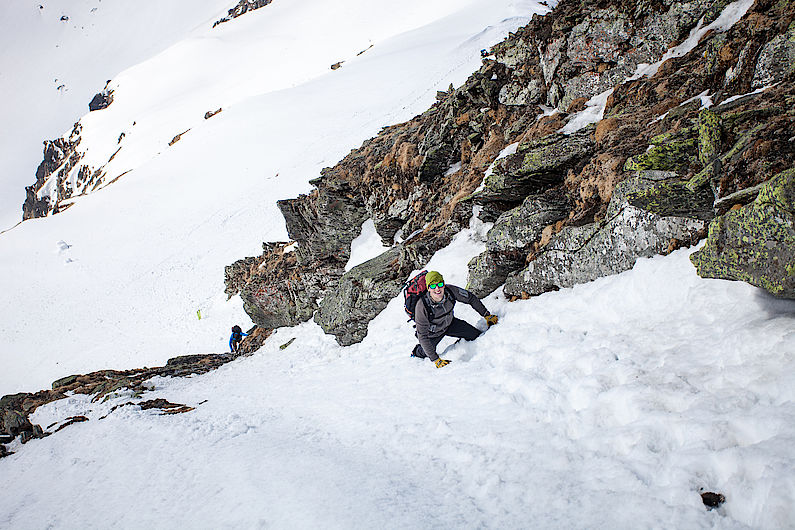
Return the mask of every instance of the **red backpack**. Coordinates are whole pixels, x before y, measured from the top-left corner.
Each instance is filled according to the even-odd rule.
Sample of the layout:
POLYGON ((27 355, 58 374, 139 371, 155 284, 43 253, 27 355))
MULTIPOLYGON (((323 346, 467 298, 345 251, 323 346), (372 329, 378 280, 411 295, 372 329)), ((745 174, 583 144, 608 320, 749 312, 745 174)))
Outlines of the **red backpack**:
MULTIPOLYGON (((424 295, 428 291, 426 281, 427 270, 424 270, 406 282, 403 289, 404 297, 404 308, 410 319, 414 321, 416 304, 420 299, 425 304, 426 312, 430 317, 432 311, 429 303, 424 295)), ((455 297, 451 296, 449 292, 445 292, 446 299, 456 303, 455 297)))
POLYGON ((426 279, 427 270, 424 270, 406 282, 403 289, 404 297, 404 308, 410 319, 413 320, 415 315, 415 308, 418 301, 427 290, 426 279))

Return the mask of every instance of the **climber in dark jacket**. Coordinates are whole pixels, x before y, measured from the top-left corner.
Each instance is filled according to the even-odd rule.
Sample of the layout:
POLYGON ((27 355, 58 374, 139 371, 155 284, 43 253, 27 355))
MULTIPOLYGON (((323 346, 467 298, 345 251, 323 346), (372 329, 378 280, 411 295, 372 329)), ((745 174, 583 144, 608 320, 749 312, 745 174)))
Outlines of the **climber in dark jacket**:
POLYGON ((243 333, 241 328, 237 325, 232 327, 232 333, 229 340, 230 352, 236 352, 238 351, 243 337, 248 336, 246 333, 243 333))
POLYGON ((416 335, 420 343, 414 348, 412 356, 423 358, 427 357, 434 362, 437 368, 447 365, 450 361, 439 358, 435 348, 445 336, 459 337, 469 341, 476 339, 482 332, 467 322, 454 317, 453 310, 457 300, 468 304, 486 319, 489 327, 497 323, 498 317, 489 313, 478 297, 465 289, 452 285, 445 285, 442 275, 436 271, 429 271, 425 278, 427 291, 417 303, 415 311, 416 335))

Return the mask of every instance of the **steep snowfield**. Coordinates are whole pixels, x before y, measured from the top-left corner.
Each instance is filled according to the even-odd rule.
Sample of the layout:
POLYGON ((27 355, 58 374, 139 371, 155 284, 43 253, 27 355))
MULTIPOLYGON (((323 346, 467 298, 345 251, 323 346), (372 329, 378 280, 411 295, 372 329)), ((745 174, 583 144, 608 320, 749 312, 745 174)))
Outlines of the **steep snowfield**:
POLYGON ((43 388, 65 374, 101 369, 154 365, 176 355, 224 350, 231 324, 251 325, 238 298, 227 303, 223 291, 223 267, 242 257, 260 254, 262 242, 287 239, 284 223, 274 201, 310 191, 309 181, 386 125, 406 120, 430 107, 438 90, 462 83, 480 64, 480 52, 545 8, 531 1, 404 1, 396 11, 393 4, 348 0, 334 3, 277 2, 216 28, 204 23, 177 44, 114 77, 115 101, 109 108, 85 116, 83 134, 89 158, 105 161, 120 144, 122 149, 106 170, 122 178, 108 187, 77 201, 75 206, 52 218, 27 222, 0 236, 0 288, 4 301, 1 311, 0 394, 43 388), (176 145, 167 147, 173 136, 191 128, 176 145), (203 114, 221 107, 223 112, 206 121, 203 114), (329 65, 345 59, 343 68, 332 72, 329 65))
MULTIPOLYGON (((473 343, 444 341, 439 350, 454 363, 441 370, 408 356, 415 339, 397 298, 370 325, 366 340, 344 349, 312 323, 277 331, 258 352, 205 375, 184 379, 156 378, 142 397, 123 392, 99 404, 80 394, 39 408, 31 419, 45 428, 76 414, 91 418, 44 439, 8 446, 15 454, 0 460, 0 528, 361 528, 795 528, 795 302, 775 299, 746 284, 698 278, 688 259, 691 249, 640 261, 630 272, 512 304, 496 293, 483 301, 501 322, 473 343), (185 414, 166 416, 120 403, 158 397, 197 408, 185 414), (728 501, 718 510, 706 511, 699 496, 701 489, 723 493, 728 501)), ((130 128, 116 171, 132 169, 111 186, 80 200, 62 215, 28 222, 0 236, 0 394, 37 390, 70 373, 158 364, 175 355, 224 350, 232 323, 249 324, 237 299, 225 301, 222 266, 260 251, 260 242, 287 237, 274 200, 310 190, 307 181, 385 125, 409 118, 431 105, 436 91, 461 82, 479 64, 479 51, 525 21, 537 5, 523 1, 403 2, 404 19, 388 4, 340 0, 334 4, 355 21, 335 32, 295 32, 269 19, 304 21, 319 13, 309 3, 278 1, 213 33, 205 23, 166 51, 114 77, 120 91, 113 106, 90 117, 85 127, 100 148, 104 130, 115 143, 121 129, 130 128), (283 44, 273 61, 257 68, 237 59, 265 52, 247 50, 264 42, 283 44), (192 130, 170 149, 164 143, 189 126, 192 130), (202 114, 219 106, 225 111, 206 122, 202 114), (332 72, 327 65, 345 59, 342 69, 332 72)), ((476 222, 428 263, 454 285, 466 282, 466 262, 483 249, 486 226, 476 222)), ((369 223, 365 222, 350 265, 372 256, 381 246, 369 223)), ((484 329, 478 314, 459 303, 455 313, 484 329)))
MULTIPOLYGON (((794 304, 773 299, 748 285, 697 278, 684 249, 668 257, 640 261, 631 272, 514 304, 493 295, 484 302, 502 321, 475 342, 441 345, 452 364, 441 370, 407 355, 415 342, 398 298, 370 325, 370 333, 362 344, 342 349, 312 323, 278 331, 259 352, 208 374, 188 379, 158 378, 140 399, 162 398, 196 407, 193 412, 169 417, 127 406, 108 413, 113 406, 133 399, 128 392, 97 405, 78 395, 39 409, 33 419, 44 426, 74 415, 86 415, 91 421, 74 425, 48 438, 12 447, 20 452, 0 461, 0 473, 11 487, 0 499, 0 528, 169 527, 176 521, 198 528, 787 528, 795 524, 793 458, 795 443, 794 304), (702 490, 723 492, 728 501, 718 510, 707 512, 698 493, 702 490), (283 351, 278 346, 297 339, 283 351)), ((451 284, 465 280, 464 261, 481 245, 466 232, 429 265, 446 272, 451 284)), ((460 304, 456 313, 483 327, 486 322, 460 304)))
POLYGON ((0 93, 4 99, 0 111, 0 173, 0 230, 6 230, 20 221, 26 186, 33 184, 37 167, 42 159, 42 141, 56 138, 69 131, 77 120, 86 113, 92 97, 121 71, 153 56, 196 31, 203 33, 231 7, 228 0, 172 0, 165 2, 142 0, 131 2, 120 0, 73 0, 59 2, 10 1, 0 3, 0 93))

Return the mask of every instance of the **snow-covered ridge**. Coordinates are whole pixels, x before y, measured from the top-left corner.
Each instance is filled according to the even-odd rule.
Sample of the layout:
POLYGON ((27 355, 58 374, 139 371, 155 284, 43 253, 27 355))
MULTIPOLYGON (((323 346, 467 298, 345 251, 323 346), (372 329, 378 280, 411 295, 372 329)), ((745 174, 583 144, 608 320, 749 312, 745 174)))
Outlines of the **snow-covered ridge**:
MULTIPOLYGON (((743 283, 700 279, 689 261, 692 250, 682 249, 662 258, 642 259, 624 273, 511 304, 498 290, 483 301, 501 322, 473 343, 442 343, 443 357, 454 361, 442 371, 407 356, 415 340, 397 297, 372 321, 362 343, 342 348, 312 322, 278 329, 258 352, 199 377, 155 377, 133 392, 122 386, 98 399, 75 392, 36 411, 31 419, 51 431, 78 417, 86 418, 47 438, 9 445, 16 453, 0 460, 0 474, 9 485, 0 498, 0 528, 168 528, 176 524, 217 528, 460 528, 660 528, 785 528, 795 525, 792 466, 795 443, 793 305, 743 283), (157 399, 195 408, 183 414, 164 415, 146 405, 157 399), (725 504, 707 511, 700 496, 705 490, 725 494, 725 504)), ((460 84, 480 65, 479 51, 506 35, 512 11, 526 18, 534 3, 436 3, 450 15, 436 19, 425 12, 433 6, 413 4, 430 25, 379 43, 365 54, 306 83, 242 101, 204 122, 204 113, 190 118, 200 123, 169 148, 57 216, 29 221, 0 237, 0 309, 0 394, 47 387, 54 378, 95 369, 152 366, 178 354, 225 350, 230 325, 248 323, 239 299, 225 300, 221 271, 231 260, 261 252, 261 242, 285 239, 284 221, 273 202, 310 190, 307 182, 387 124, 403 121, 429 107, 437 89, 460 84)), ((485 224, 472 223, 423 264, 456 285, 467 282, 467 262, 486 247, 485 224)), ((746 98, 762 105, 787 93, 786 85, 746 98)), ((571 112, 539 120, 539 126, 556 132, 571 112)), ((220 28, 254 23, 277 2, 220 28)), ((359 14, 369 17, 388 16, 393 10, 369 3, 359 14)), ((492 169, 499 172, 522 153, 506 151, 492 169)), ((358 223, 362 251, 378 242, 358 223)), ((651 128, 658 113, 642 108, 637 119, 651 128)), ((183 130, 163 122, 161 136, 169 141, 183 130)), ((485 323, 461 306, 456 314, 484 328, 485 323)), ((206 50, 241 44, 206 39, 206 50)), ((487 169, 502 149, 493 145, 493 157, 479 160, 487 169)), ((310 4, 279 2, 295 11, 310 4)), ((435 184, 444 201, 453 193, 435 184)), ((671 114, 701 106, 696 100, 671 114)), ((603 143, 614 130, 602 126, 603 143)))
MULTIPOLYGON (((57 164, 45 154, 45 165, 53 166, 47 176, 38 175, 35 199, 40 205, 27 207, 31 217, 40 212, 55 213, 62 210, 61 203, 101 188, 161 154, 187 134, 209 126, 204 116, 328 75, 333 63, 356 60, 361 52, 401 34, 406 35, 448 14, 445 3, 422 10, 410 3, 386 17, 365 17, 366 2, 351 1, 347 3, 301 4, 294 8, 271 4, 266 9, 244 10, 246 17, 212 28, 197 28, 185 39, 152 58, 114 77, 105 88, 113 93, 114 103, 106 109, 87 114, 80 121, 80 137, 69 139, 72 148, 57 164), (322 35, 329 24, 334 25, 336 38, 315 45, 309 41, 301 42, 299 35, 322 35), (283 38, 284 28, 299 28, 292 43, 283 38)), ((495 39, 495 29, 489 29, 476 40, 495 39)))
MULTIPOLYGON (((113 102, 108 108, 87 114, 80 122, 81 165, 102 169, 107 186, 77 200, 78 204, 52 218, 27 222, 0 236, 0 261, 5 272, 2 288, 11 309, 0 326, 4 342, 0 394, 42 387, 65 375, 90 371, 99 362, 121 368, 161 363, 176 355, 224 349, 226 320, 249 322, 238 298, 227 302, 223 283, 223 268, 242 255, 258 254, 262 241, 285 240, 284 222, 274 202, 311 189, 307 182, 387 124, 403 121, 432 105, 437 89, 462 82, 480 63, 480 52, 526 21, 534 11, 548 9, 533 2, 403 3, 400 10, 356 0, 332 3, 276 2, 212 29, 212 22, 230 6, 207 1, 202 19, 182 40, 112 78, 113 102), (43 310, 49 336, 61 336, 58 358, 41 357, 51 337, 25 332, 34 314, 43 310), (64 260, 57 243, 69 244, 69 262, 64 260), (121 336, 129 338, 130 344, 105 348, 121 336), (333 72, 329 65, 346 58, 344 67, 333 72), (176 144, 167 145, 178 135, 187 131, 176 144), (205 120, 207 111, 224 110, 205 120)), ((108 79, 104 77, 80 101, 83 107, 108 79)), ((8 206, 18 213, 19 201, 8 206)))

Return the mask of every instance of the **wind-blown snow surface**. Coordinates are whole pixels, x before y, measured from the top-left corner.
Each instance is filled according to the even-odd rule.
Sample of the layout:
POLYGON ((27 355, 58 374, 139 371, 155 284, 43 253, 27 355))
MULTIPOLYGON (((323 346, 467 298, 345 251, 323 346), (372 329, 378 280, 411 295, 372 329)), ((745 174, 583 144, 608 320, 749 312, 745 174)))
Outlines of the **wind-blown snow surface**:
MULTIPOLYGON (((454 362, 441 370, 407 355, 415 341, 398 298, 372 323, 365 342, 343 349, 311 323, 279 331, 257 352, 205 375, 184 379, 157 378, 141 399, 162 398, 196 407, 193 412, 169 417, 127 406, 108 413, 113 406, 133 399, 127 392, 99 405, 77 395, 39 409, 32 418, 43 426, 83 413, 91 419, 46 438, 11 447, 19 452, 0 461, 0 473, 8 487, 0 498, 0 528, 168 528, 176 522, 195 528, 787 528, 795 526, 795 361, 795 305, 769 296, 745 284, 698 278, 688 260, 689 249, 664 257, 640 260, 630 272, 513 304, 493 294, 484 301, 501 322, 474 342, 442 345, 443 356, 454 362), (701 489, 723 493, 728 500, 719 510, 706 511, 699 495, 701 489)), ((428 265, 445 272, 449 283, 464 282, 466 261, 483 243, 468 230, 428 265)), ((485 322, 460 303, 456 313, 483 328, 485 322)))
MULTIPOLYGON (((495 294, 484 301, 501 322, 473 343, 442 342, 443 356, 454 362, 443 370, 408 356, 415 339, 397 298, 371 324, 365 342, 344 349, 312 323, 280 330, 259 351, 208 374, 185 379, 157 378, 143 397, 120 394, 101 404, 79 394, 38 409, 31 419, 45 427, 78 414, 91 418, 49 437, 9 447, 17 453, 0 460, 0 528, 294 528, 790 528, 795 526, 795 302, 774 299, 747 284, 700 279, 682 249, 671 256, 640 260, 630 272, 512 304, 495 294), (156 397, 196 407, 192 412, 167 417, 119 403, 156 397), (701 488, 726 494, 724 507, 707 512, 698 496, 701 488)), ((229 326, 247 321, 235 299, 227 304, 222 293, 222 266, 259 251, 260 241, 286 237, 274 201, 310 189, 306 182, 383 126, 427 109, 437 89, 460 83, 478 65, 478 51, 527 19, 535 4, 526 2, 403 2, 418 15, 413 26, 377 35, 365 30, 393 13, 379 4, 360 11, 361 23, 348 28, 361 42, 283 30, 284 53, 328 52, 312 74, 274 72, 274 82, 250 93, 207 122, 191 113, 218 108, 203 83, 194 86, 197 67, 234 56, 237 44, 252 43, 279 4, 285 18, 299 2, 276 2, 229 25, 223 39, 203 28, 179 46, 119 76, 125 86, 144 89, 150 73, 191 111, 183 115, 194 128, 169 150, 129 133, 132 170, 111 187, 80 200, 62 215, 26 223, 0 236, 0 338, 0 394, 44 388, 54 379, 75 372, 156 364, 176 354, 224 350, 229 326), (319 66, 344 59, 343 68, 332 73, 319 66)), ((117 133, 128 110, 140 104, 139 124, 169 140, 180 109, 121 97, 90 126, 117 133)), ((467 261, 482 250, 485 226, 475 224, 429 262, 453 284, 465 283, 467 261)), ((353 261, 366 258, 381 243, 366 223, 353 261)), ((485 322, 461 303, 455 312, 483 328, 485 322)))
MULTIPOLYGON (((387 125, 404 121, 432 106, 437 90, 460 84, 480 65, 480 50, 496 43, 547 7, 528 0, 456 0, 388 2, 341 0, 334 2, 278 1, 213 29, 212 24, 230 5, 205 1, 201 6, 205 21, 170 48, 112 78, 114 104, 83 118, 83 146, 89 146, 85 162, 102 163, 121 145, 121 151, 106 168, 110 177, 122 175, 116 183, 78 200, 69 210, 50 218, 30 221, 0 235, 0 341, 0 394, 39 389, 65 375, 105 368, 126 368, 159 364, 176 355, 224 350, 231 325, 251 325, 238 297, 226 302, 222 268, 238 259, 261 253, 261 242, 283 240, 288 236, 275 202, 311 190, 308 181, 387 125), (190 129, 176 145, 167 147, 173 136, 190 129), (220 108, 225 110, 207 121, 203 114, 220 108), (344 59, 343 68, 332 72, 330 65, 344 59)), ((26 51, 21 42, 13 49, 21 56, 26 51)), ((18 62, 5 62, 2 69, 19 67, 18 62)), ((147 2, 140 9, 161 9, 147 2)), ((89 60, 85 71, 95 74, 89 60)))

